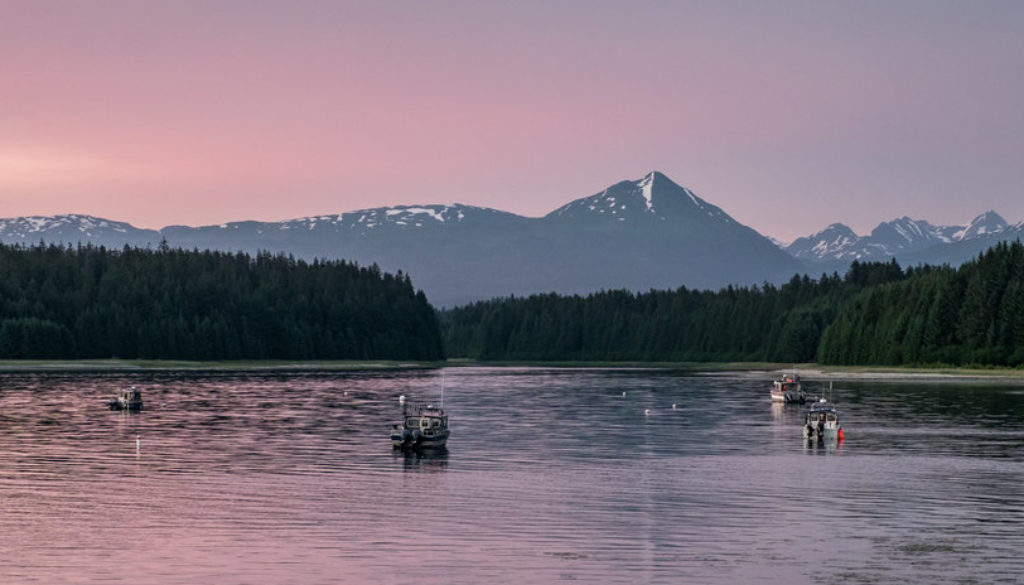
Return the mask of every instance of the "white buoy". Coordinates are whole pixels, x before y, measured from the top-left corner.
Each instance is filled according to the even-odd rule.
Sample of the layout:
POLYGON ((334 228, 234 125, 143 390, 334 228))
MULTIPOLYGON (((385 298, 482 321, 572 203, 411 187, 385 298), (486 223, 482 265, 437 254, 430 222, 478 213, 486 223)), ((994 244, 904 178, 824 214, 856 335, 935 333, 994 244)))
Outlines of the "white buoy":
POLYGON ((405 395, 400 395, 398 400, 400 404, 405 404, 406 400, 406 399, 405 395))
POLYGON ((136 452, 137 454, 141 452, 141 435, 137 435, 136 440, 136 452))
POLYGON ((645 409, 644 413, 646 417, 647 416, 650 415, 650 409, 645 409))
POLYGON ((626 397, 626 393, 624 390, 622 393, 622 397, 626 397))
POLYGON ((674 402, 672 405, 672 410, 676 410, 677 406, 674 402))

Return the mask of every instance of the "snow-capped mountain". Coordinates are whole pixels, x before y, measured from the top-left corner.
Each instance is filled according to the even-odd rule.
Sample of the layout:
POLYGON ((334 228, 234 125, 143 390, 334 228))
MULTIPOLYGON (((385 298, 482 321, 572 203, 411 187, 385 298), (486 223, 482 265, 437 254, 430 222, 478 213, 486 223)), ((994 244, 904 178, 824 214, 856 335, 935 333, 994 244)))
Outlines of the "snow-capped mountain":
POLYGON ((795 257, 813 265, 827 264, 834 267, 843 268, 854 260, 869 261, 882 261, 895 258, 904 263, 916 263, 917 259, 928 257, 939 263, 956 263, 962 254, 955 254, 946 260, 942 250, 973 250, 973 246, 959 245, 968 242, 983 243, 1008 238, 1021 232, 1013 226, 1009 226, 1003 218, 993 211, 986 211, 962 226, 936 226, 925 220, 916 220, 905 216, 888 222, 880 223, 869 235, 860 237, 844 224, 833 224, 816 234, 798 239, 783 249, 795 257))
POLYGON ((122 247, 126 244, 131 245, 144 245, 148 243, 161 241, 158 231, 135 228, 128 223, 113 221, 88 215, 74 214, 52 216, 35 216, 0 219, 0 243, 33 245, 43 241, 50 243, 69 243, 88 242, 109 247, 122 247))
MULTIPOLYGON (((493 209, 456 204, 447 205, 398 206, 366 209, 338 214, 316 216, 276 222, 245 221, 198 227, 172 226, 162 229, 161 233, 172 245, 186 248, 223 249, 234 246, 238 249, 250 251, 264 249, 289 253, 302 257, 342 257, 344 249, 372 248, 375 240, 390 240, 406 237, 428 237, 432 234, 453 233, 468 230, 490 228, 499 229, 526 221, 524 217, 493 209)), ((353 260, 362 261, 361 257, 349 255, 353 260)))
POLYGON ((456 204, 450 205, 398 206, 359 210, 342 214, 311 217, 281 222, 276 227, 280 230, 300 230, 313 231, 317 229, 325 229, 366 233, 375 229, 396 229, 400 230, 452 226, 468 222, 513 221, 521 217, 510 213, 487 208, 456 204))
POLYGON ((782 246, 741 224, 721 209, 660 173, 652 172, 640 179, 618 182, 595 194, 572 201, 537 219, 492 209, 458 204, 384 207, 274 222, 243 221, 199 227, 169 226, 158 231, 133 228, 130 224, 84 215, 0 219, 0 242, 27 245, 50 243, 154 247, 164 240, 174 247, 235 251, 283 253, 306 259, 321 258, 344 259, 409 274, 435 305, 450 306, 493 297, 550 292, 583 294, 602 289, 718 288, 730 284, 781 283, 798 273, 843 272, 853 260, 886 261, 894 257, 902 264, 959 264, 1001 240, 1024 237, 1024 222, 1012 226, 991 210, 960 226, 940 226, 906 217, 879 224, 869 235, 859 236, 841 222, 782 246))
POLYGON ((641 289, 686 286, 694 288, 713 288, 736 283, 746 284, 784 281, 804 268, 799 262, 785 254, 763 236, 736 221, 720 208, 704 200, 659 172, 653 172, 637 180, 619 182, 593 195, 572 201, 537 221, 547 247, 546 280, 553 290, 581 292, 613 288, 641 289))
POLYGON ((500 296, 551 292, 586 293, 602 289, 715 288, 731 284, 755 284, 786 281, 804 266, 754 231, 661 173, 653 172, 638 180, 619 182, 594 195, 575 200, 542 218, 529 218, 493 209, 460 205, 430 205, 386 207, 276 222, 243 221, 201 227, 169 226, 157 232, 83 216, 56 229, 57 221, 4 220, 0 225, 23 225, 0 233, 0 240, 7 243, 76 242, 110 245, 107 235, 118 234, 138 246, 156 245, 164 238, 173 247, 255 252, 263 250, 291 254, 299 258, 340 258, 409 274, 434 304, 447 306, 500 296), (109 231, 96 231, 103 221, 109 231))
POLYGON ((995 212, 990 210, 976 217, 967 225, 953 233, 951 237, 953 241, 960 241, 982 237, 1000 233, 1006 230, 1010 227, 1007 223, 1000 215, 995 212))
POLYGON ((546 217, 553 220, 567 220, 600 218, 610 221, 666 221, 670 218, 689 216, 726 223, 736 224, 735 220, 719 208, 698 197, 690 190, 675 183, 662 173, 654 171, 637 181, 622 181, 594 195, 575 200, 549 213, 546 217))
POLYGON ((814 235, 798 238, 788 245, 780 246, 797 259, 815 261, 825 257, 839 259, 854 257, 858 252, 858 243, 862 239, 847 226, 841 223, 834 223, 814 235))
POLYGON ((881 248, 887 254, 892 255, 905 250, 912 250, 921 249, 939 243, 947 243, 952 240, 946 234, 950 231, 946 228, 935 226, 925 220, 915 220, 906 216, 897 219, 879 224, 865 240, 881 248))

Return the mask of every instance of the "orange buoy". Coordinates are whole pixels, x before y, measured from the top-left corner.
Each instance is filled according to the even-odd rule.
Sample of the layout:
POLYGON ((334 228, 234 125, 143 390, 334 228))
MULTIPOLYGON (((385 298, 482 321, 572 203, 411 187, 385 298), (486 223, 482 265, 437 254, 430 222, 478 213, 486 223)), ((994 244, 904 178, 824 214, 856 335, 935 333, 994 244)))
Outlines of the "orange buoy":
POLYGON ((838 431, 838 440, 839 442, 843 442, 844 438, 844 434, 842 428, 839 428, 838 431))

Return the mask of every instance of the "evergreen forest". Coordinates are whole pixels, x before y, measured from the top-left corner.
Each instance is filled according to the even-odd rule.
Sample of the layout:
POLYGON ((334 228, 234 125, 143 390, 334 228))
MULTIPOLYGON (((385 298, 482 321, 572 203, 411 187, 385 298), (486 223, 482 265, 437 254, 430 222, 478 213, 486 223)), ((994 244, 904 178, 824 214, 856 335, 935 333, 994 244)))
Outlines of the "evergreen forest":
POLYGON ((862 365, 947 365, 1024 366, 1024 245, 1000 243, 959 268, 919 266, 904 270, 896 263, 853 263, 845 275, 795 276, 787 283, 704 291, 685 288, 637 293, 620 290, 603 291, 584 296, 551 294, 495 299, 435 313, 422 292, 415 291, 408 277, 342 261, 304 261, 281 255, 159 249, 0 245, 0 359, 179 359, 183 360, 440 359, 445 355, 483 360, 590 361, 752 361, 862 365))
POLYGON ((0 245, 0 359, 76 359, 99 358, 196 360, 277 359, 396 359, 435 360, 444 358, 436 315, 422 292, 416 292, 407 276, 382 273, 376 266, 362 267, 341 261, 303 261, 280 255, 173 250, 164 245, 157 249, 45 246, 28 247, 0 245))
POLYGON ((718 291, 679 290, 650 292, 604 291, 585 296, 541 295, 485 301, 443 312, 440 321, 448 355, 486 360, 631 361, 754 361, 873 365, 922 365, 926 364, 1024 366, 1024 247, 1017 242, 1000 244, 959 268, 919 266, 904 270, 896 263, 853 263, 846 275, 796 276, 782 286, 729 287, 718 291))

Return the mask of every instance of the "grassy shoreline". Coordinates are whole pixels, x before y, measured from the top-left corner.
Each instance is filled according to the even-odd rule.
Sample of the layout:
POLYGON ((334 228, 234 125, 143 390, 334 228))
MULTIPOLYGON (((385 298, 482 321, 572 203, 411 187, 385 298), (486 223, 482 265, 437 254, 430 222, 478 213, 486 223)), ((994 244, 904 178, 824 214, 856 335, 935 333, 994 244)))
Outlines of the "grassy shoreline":
POLYGON ((304 361, 270 360, 213 361, 151 360, 134 360, 107 359, 103 360, 0 360, 0 372, 95 372, 170 371, 258 371, 263 372, 284 371, 363 371, 433 369, 446 366, 445 362, 423 362, 392 360, 368 360, 304 361))
POLYGON ((384 360, 290 361, 284 360, 200 361, 144 360, 107 359, 103 360, 0 360, 0 373, 21 372, 97 372, 195 371, 200 372, 225 371, 231 372, 356 371, 422 370, 450 367, 545 368, 612 369, 655 369, 697 373, 764 372, 768 375, 783 371, 798 373, 807 380, 937 380, 1002 380, 1024 382, 1024 368, 977 368, 940 366, 918 367, 864 366, 828 366, 811 363, 798 364, 759 362, 644 362, 622 361, 596 362, 570 361, 479 361, 460 359, 432 362, 384 360))
POLYGON ((762 372, 769 376, 785 372, 795 372, 808 381, 849 380, 925 381, 971 381, 1000 380, 1024 383, 1024 369, 1020 368, 932 366, 835 366, 810 363, 736 362, 580 362, 576 361, 524 362, 499 361, 491 362, 477 362, 469 360, 449 360, 447 366, 508 367, 537 367, 599 369, 660 369, 693 373, 762 372))

